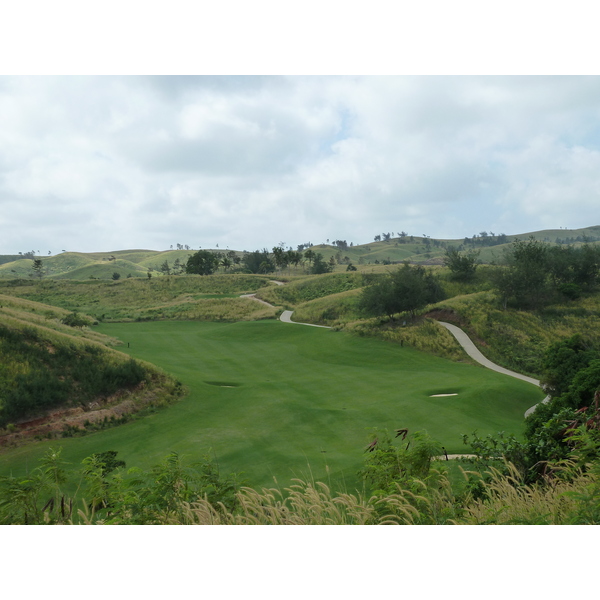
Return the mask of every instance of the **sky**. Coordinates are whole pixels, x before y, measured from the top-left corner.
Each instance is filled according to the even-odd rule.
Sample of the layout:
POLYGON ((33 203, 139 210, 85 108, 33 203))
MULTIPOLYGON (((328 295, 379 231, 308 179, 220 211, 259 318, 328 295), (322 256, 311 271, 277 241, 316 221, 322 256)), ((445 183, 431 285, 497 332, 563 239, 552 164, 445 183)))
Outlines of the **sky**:
POLYGON ((80 251, 84 252, 139 248, 162 250, 179 243, 195 248, 260 249, 339 239, 359 245, 386 231, 455 239, 485 231, 509 235, 548 228, 577 228, 600 224, 600 76, 85 76, 0 76, 0 253, 80 251))

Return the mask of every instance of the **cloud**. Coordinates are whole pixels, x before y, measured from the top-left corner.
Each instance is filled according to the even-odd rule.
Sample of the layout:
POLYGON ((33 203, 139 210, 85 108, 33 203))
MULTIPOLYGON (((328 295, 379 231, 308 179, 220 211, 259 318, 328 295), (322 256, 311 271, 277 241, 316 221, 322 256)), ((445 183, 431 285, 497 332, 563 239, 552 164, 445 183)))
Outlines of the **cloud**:
POLYGON ((364 244, 383 231, 406 230, 409 234, 460 238, 487 229, 509 234, 550 227, 581 227, 595 224, 600 183, 600 77, 8 77, 0 79, 0 224, 3 230, 1 253, 14 253, 38 245, 58 251, 59 245, 83 251, 132 247, 165 248, 175 243, 253 249, 285 241, 289 245, 339 238, 364 244))

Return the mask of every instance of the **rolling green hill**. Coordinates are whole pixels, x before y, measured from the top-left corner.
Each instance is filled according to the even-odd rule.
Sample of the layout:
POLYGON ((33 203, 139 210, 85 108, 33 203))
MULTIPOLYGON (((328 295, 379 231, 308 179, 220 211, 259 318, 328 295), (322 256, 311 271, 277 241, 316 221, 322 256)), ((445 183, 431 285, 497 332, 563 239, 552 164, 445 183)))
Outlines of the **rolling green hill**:
MULTIPOLYGON (((441 265, 446 247, 451 246, 466 249, 473 248, 480 251, 479 259, 483 264, 499 261, 504 250, 514 239, 525 240, 531 237, 544 242, 578 245, 585 242, 600 243, 600 225, 573 230, 553 229, 505 236, 506 244, 498 244, 499 237, 488 234, 458 239, 435 239, 419 236, 390 237, 388 241, 377 241, 340 248, 334 245, 324 244, 311 246, 313 251, 321 254, 328 261, 333 257, 337 262, 335 270, 344 271, 349 261, 360 270, 377 268, 381 265, 406 261, 416 264, 431 265, 441 265)), ((92 279, 110 279, 116 271, 123 277, 146 277, 149 271, 153 276, 163 276, 161 268, 166 260, 172 269, 177 259, 183 266, 195 250, 176 250, 156 251, 144 249, 131 249, 118 251, 89 253, 67 252, 54 256, 36 256, 43 261, 46 278, 92 279)), ((32 259, 6 255, 0 257, 0 279, 30 278, 32 274, 32 259)), ((239 256, 243 256, 243 251, 233 250, 239 256)), ((214 249, 210 252, 230 252, 214 249)))

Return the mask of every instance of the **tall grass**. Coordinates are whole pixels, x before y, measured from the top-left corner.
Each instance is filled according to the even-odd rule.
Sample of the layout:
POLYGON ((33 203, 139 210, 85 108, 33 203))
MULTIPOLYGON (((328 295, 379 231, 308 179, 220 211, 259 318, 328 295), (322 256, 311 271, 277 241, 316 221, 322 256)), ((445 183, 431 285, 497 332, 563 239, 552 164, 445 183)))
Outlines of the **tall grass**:
POLYGON ((418 319, 412 323, 409 318, 392 321, 387 317, 375 318, 348 323, 344 328, 345 330, 358 335, 372 337, 396 342, 403 346, 412 347, 428 353, 455 361, 471 362, 454 337, 442 326, 432 319, 418 319))
POLYGON ((594 295, 565 303, 552 305, 537 311, 524 311, 513 309, 502 309, 495 295, 489 291, 455 297, 438 303, 427 309, 436 318, 438 311, 443 311, 442 320, 450 320, 466 329, 489 359, 508 368, 532 375, 539 375, 541 370, 541 361, 545 350, 551 343, 578 333, 593 346, 600 337, 600 296, 594 295))
POLYGON ((210 319, 212 314, 221 320, 236 320, 238 313, 242 319, 255 318, 268 318, 263 305, 242 300, 237 303, 231 301, 231 296, 254 291, 270 284, 267 277, 252 275, 214 275, 207 277, 191 276, 173 276, 149 279, 122 279, 118 281, 92 281, 44 280, 35 284, 25 281, 0 282, 0 290, 8 295, 52 305, 70 311, 79 311, 104 321, 130 321, 153 318, 197 318, 210 319), (225 308, 219 312, 214 296, 221 296, 225 308), (205 303, 205 295, 213 295, 212 302, 205 303))
POLYGON ((261 299, 276 305, 284 305, 290 308, 301 303, 363 287, 363 277, 360 273, 348 272, 332 273, 295 279, 286 285, 261 289, 257 295, 261 299))

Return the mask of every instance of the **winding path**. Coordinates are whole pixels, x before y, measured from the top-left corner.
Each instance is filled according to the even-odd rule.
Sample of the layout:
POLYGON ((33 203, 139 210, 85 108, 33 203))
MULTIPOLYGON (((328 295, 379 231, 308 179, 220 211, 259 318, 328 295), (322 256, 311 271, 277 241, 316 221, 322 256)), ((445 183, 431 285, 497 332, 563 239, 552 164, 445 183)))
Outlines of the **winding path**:
MULTIPOLYGON (((456 326, 446 322, 436 321, 450 332, 469 356, 474 360, 483 366, 499 373, 510 376, 540 387, 540 381, 531 377, 509 370, 494 363, 485 357, 477 348, 473 342, 463 330, 456 326)), ((331 329, 331 327, 307 323, 301 323, 290 320, 294 311, 288 310, 284 310, 280 316, 280 320, 285 323, 289 323, 315 327, 331 329)), ((528 409, 523 415, 527 417, 536 410, 537 404, 528 409)), ((243 295, 268 305, 274 306, 257 298, 254 294, 243 295)), ((550 401, 550 397, 548 394, 540 403, 547 403, 550 401)), ((279 285, 283 285, 282 282, 273 282, 279 285)))

